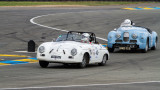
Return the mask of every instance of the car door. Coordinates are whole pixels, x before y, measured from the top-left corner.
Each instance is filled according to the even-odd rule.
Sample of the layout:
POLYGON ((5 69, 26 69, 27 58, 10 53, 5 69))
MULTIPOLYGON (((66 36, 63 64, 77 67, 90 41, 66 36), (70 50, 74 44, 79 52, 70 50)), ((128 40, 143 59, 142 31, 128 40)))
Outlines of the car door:
POLYGON ((102 46, 101 48, 99 44, 93 44, 93 48, 92 53, 93 51, 93 55, 92 58, 93 56, 93 61, 96 62, 100 62, 102 57, 102 51, 101 50, 102 46))
POLYGON ((101 55, 100 57, 101 53, 100 50, 101 48, 99 44, 96 40, 96 37, 94 33, 92 33, 90 37, 90 42, 92 46, 92 51, 91 49, 92 57, 91 55, 92 59, 92 62, 100 62, 101 60, 101 55))

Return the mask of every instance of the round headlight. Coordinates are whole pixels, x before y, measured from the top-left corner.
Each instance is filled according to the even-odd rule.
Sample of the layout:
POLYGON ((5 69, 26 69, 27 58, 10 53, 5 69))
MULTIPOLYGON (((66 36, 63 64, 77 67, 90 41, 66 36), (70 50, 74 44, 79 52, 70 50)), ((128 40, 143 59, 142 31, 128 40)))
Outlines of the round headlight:
POLYGON ((120 38, 121 36, 121 34, 117 33, 116 36, 116 38, 120 38))
POLYGON ((135 39, 137 38, 137 35, 136 34, 132 34, 132 38, 135 39))
POLYGON ((74 56, 77 54, 77 48, 76 50, 75 48, 71 50, 71 55, 74 56))
POLYGON ((41 53, 45 52, 45 47, 43 46, 42 45, 39 49, 39 53, 41 53))

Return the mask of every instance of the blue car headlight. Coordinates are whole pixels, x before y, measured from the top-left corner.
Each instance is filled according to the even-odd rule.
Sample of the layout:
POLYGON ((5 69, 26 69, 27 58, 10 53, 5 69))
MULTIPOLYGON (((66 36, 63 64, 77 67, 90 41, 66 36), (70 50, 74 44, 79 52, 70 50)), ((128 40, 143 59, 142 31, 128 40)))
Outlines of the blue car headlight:
POLYGON ((135 39, 138 37, 137 34, 132 34, 132 38, 135 39))
POLYGON ((121 36, 121 34, 117 33, 116 36, 116 38, 120 38, 121 36))

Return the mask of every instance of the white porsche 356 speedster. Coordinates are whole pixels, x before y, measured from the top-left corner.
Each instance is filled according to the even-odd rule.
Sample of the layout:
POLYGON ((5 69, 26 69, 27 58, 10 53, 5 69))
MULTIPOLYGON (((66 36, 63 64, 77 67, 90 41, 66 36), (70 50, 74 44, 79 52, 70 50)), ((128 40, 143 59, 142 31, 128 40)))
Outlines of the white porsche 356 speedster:
POLYGON ((39 65, 43 68, 47 67, 49 64, 50 63, 54 63, 71 64, 76 64, 81 68, 87 67, 85 66, 88 64, 97 63, 100 65, 106 65, 106 63, 109 58, 109 53, 107 49, 96 41, 96 37, 94 33, 90 32, 85 32, 69 31, 68 33, 60 35, 54 43, 54 41, 50 42, 46 42, 41 44, 38 48, 37 53, 37 58, 39 61, 39 65))

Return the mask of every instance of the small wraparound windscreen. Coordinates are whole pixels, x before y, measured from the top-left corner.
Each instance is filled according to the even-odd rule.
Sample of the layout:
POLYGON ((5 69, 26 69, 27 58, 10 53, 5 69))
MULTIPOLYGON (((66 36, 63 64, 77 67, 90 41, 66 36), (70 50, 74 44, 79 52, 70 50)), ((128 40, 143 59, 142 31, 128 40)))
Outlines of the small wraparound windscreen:
POLYGON ((80 34, 68 34, 68 37, 67 34, 63 34, 61 35, 57 38, 56 42, 63 41, 74 41, 81 42, 81 39, 85 37, 84 36, 80 34))

